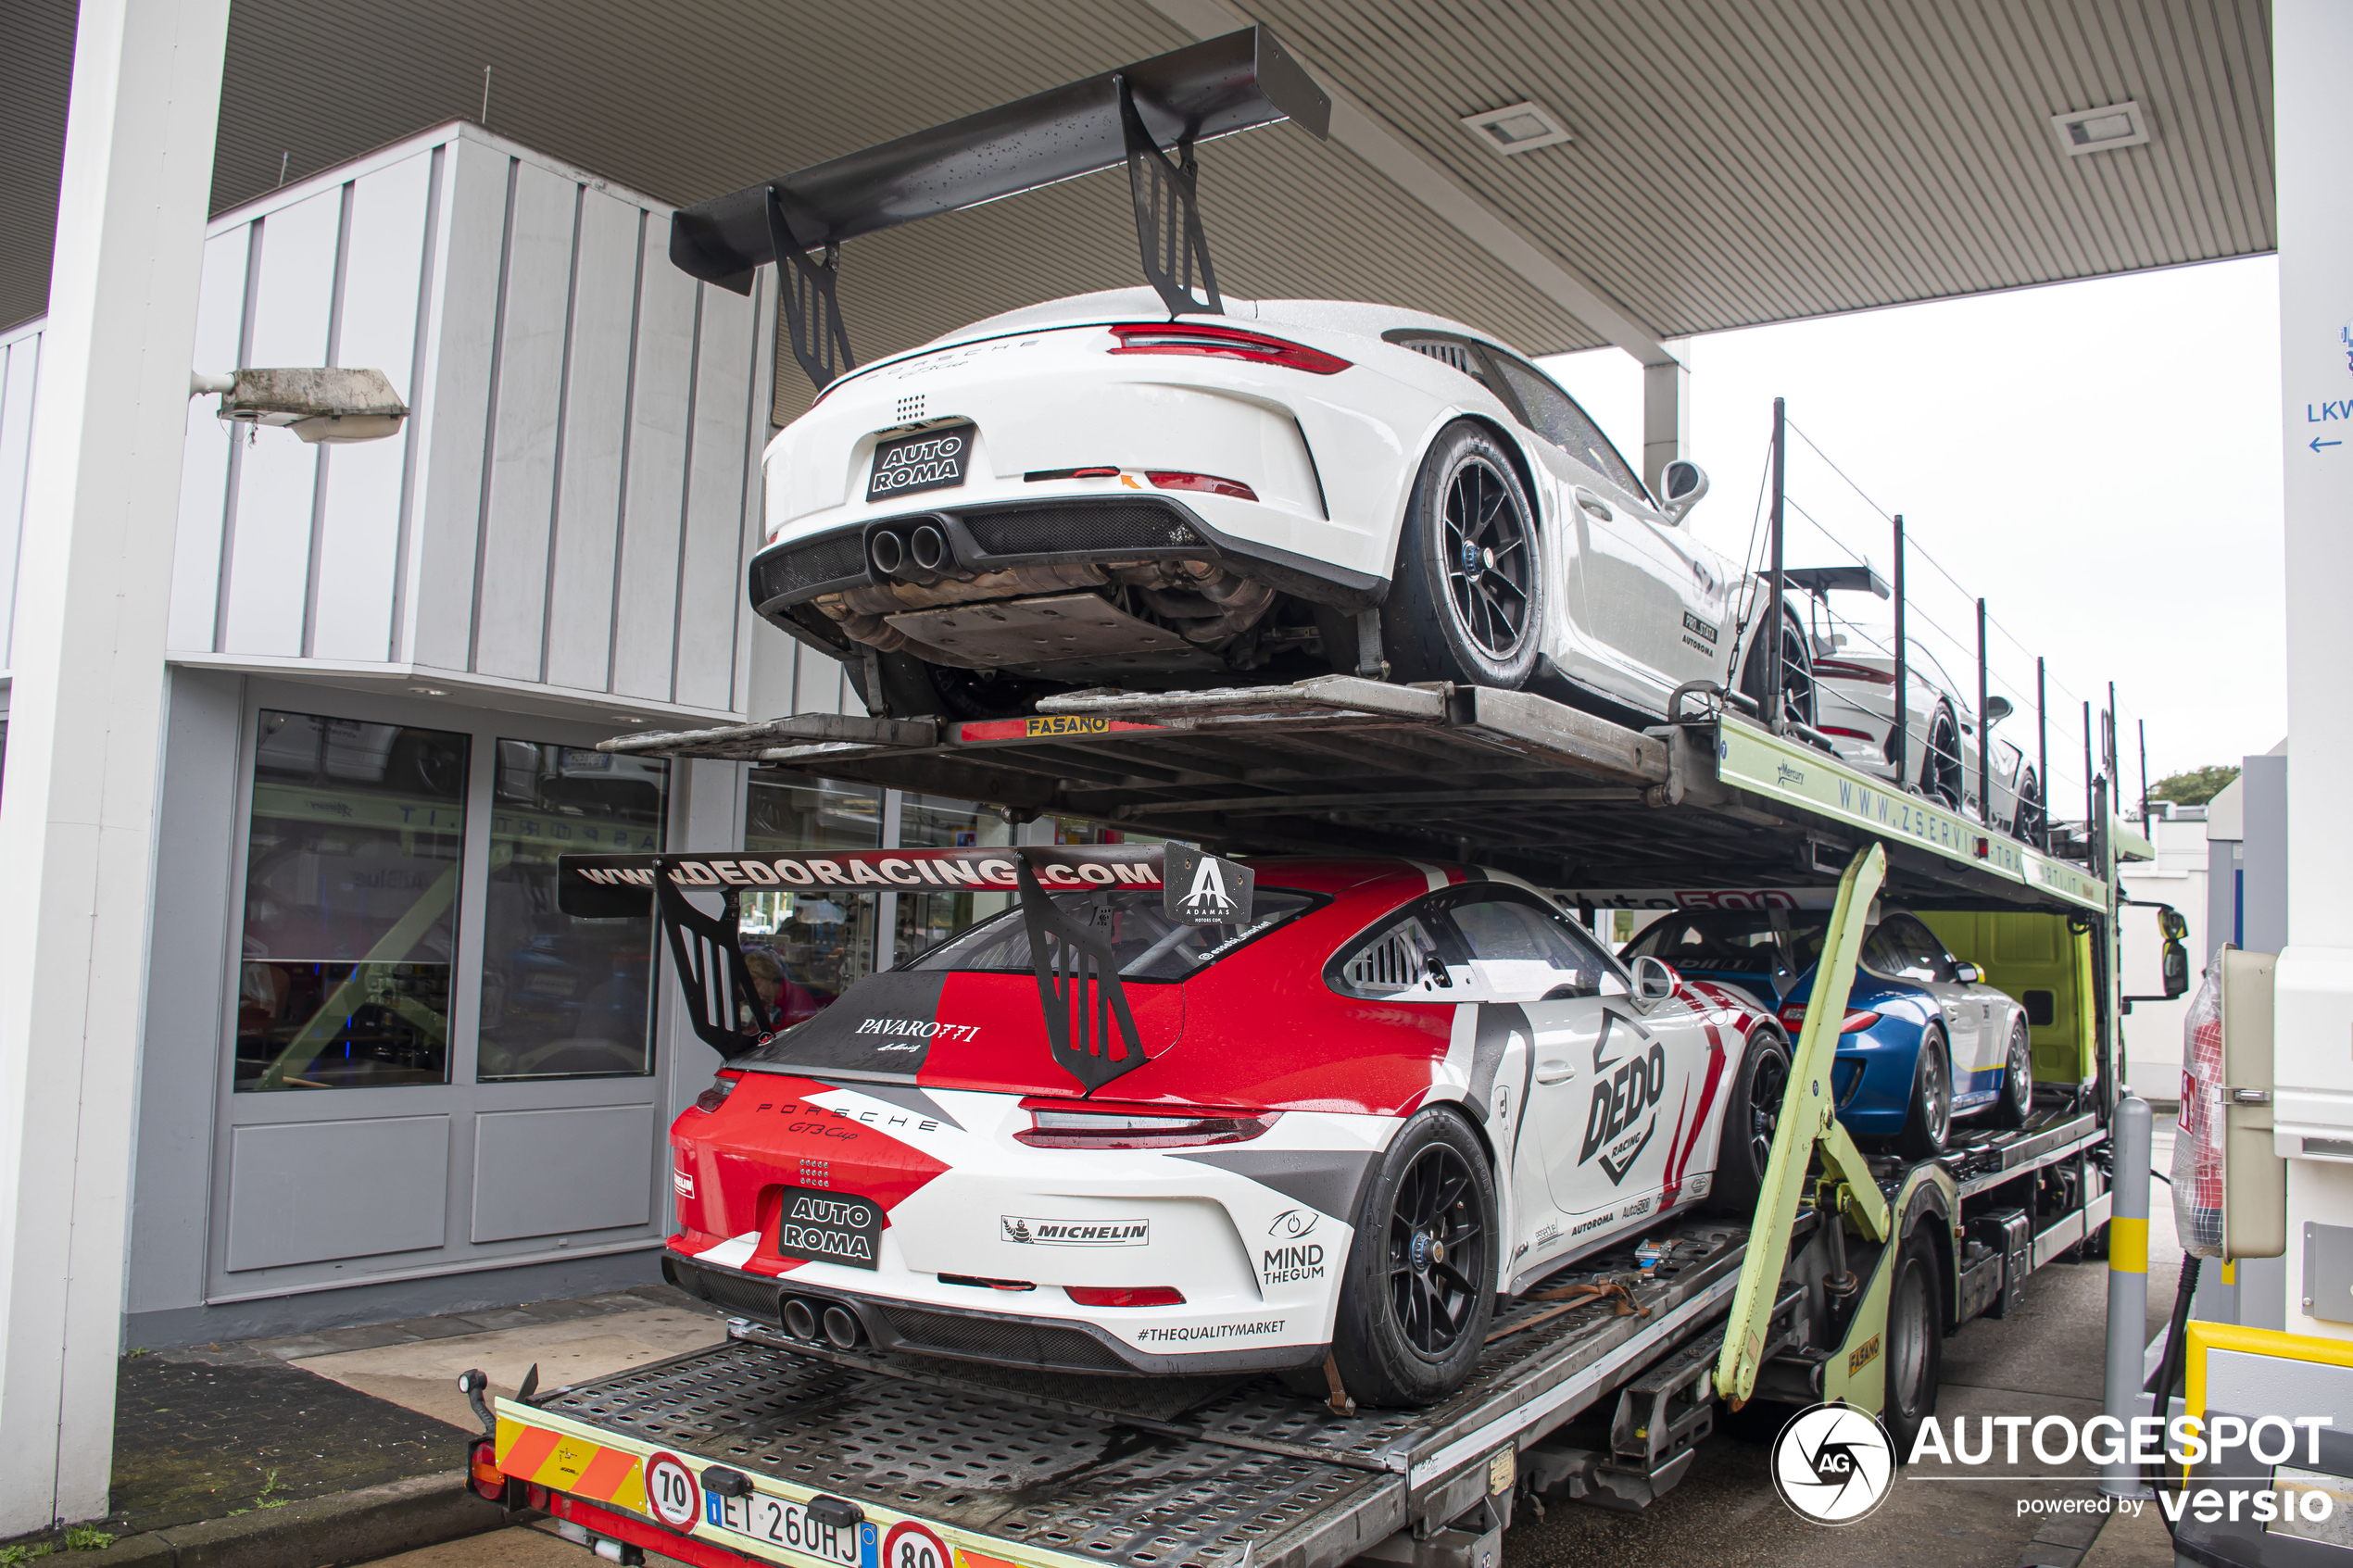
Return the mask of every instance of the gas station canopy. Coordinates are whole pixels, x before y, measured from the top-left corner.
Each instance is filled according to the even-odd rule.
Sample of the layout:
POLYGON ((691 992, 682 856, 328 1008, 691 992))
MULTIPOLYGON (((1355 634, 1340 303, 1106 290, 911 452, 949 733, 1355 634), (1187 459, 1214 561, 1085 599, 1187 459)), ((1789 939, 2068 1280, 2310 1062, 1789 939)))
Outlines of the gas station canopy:
MULTIPOLYGON (((1260 21, 1335 101, 1327 143, 1287 125, 1203 146, 1201 204, 1225 292, 1246 297, 1360 297, 1432 308, 1541 354, 1616 344, 1654 364, 1678 336, 1864 308, 2267 252, 2274 247, 2270 13, 2261 0, 1997 0, 1982 5, 1820 6, 1806 0, 1680 0, 1676 5, 1463 6, 1441 0, 1266 0, 1248 14, 1220 0, 988 0, 950 9, 915 0, 686 0, 654 9, 602 2, 556 7, 502 0, 382 0, 366 7, 239 0, 233 8, 212 204, 216 212, 427 124, 484 116, 497 132, 666 200, 685 205, 1260 21)), ((1135 280, 1133 221, 1114 171, 855 242, 845 254, 840 294, 861 362, 999 310, 1135 280)), ((43 310, 74 7, 41 0, 14 8, 8 141, 39 156, 0 167, 0 322, 43 310)), ((806 384, 782 377, 779 417, 795 412, 806 384)))

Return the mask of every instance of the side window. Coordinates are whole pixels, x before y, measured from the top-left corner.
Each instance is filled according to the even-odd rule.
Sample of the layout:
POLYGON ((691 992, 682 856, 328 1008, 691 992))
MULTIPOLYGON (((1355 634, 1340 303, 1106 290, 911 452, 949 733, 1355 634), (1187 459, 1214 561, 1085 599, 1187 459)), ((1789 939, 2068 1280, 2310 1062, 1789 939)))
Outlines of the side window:
POLYGON ((1536 432, 1593 469, 1631 496, 1647 497, 1647 493, 1636 475, 1586 412, 1536 367, 1500 354, 1491 354, 1536 432))
POLYGON ((1368 939, 1336 960, 1327 971, 1327 979, 1342 994, 1369 998, 1457 999, 1436 935, 1424 916, 1411 913, 1376 931, 1368 939))
POLYGON ((1900 915, 1884 922, 1879 931, 1892 959, 1897 961, 1893 972, 1919 983, 1955 983, 1958 974, 1940 942, 1920 922, 1900 915))
POLYGON ((1606 975, 1617 990, 1614 969, 1591 942, 1580 942, 1569 922, 1519 899, 1489 898, 1457 905, 1449 915, 1466 947, 1481 997, 1496 1000, 1555 999, 1601 994, 1606 975))

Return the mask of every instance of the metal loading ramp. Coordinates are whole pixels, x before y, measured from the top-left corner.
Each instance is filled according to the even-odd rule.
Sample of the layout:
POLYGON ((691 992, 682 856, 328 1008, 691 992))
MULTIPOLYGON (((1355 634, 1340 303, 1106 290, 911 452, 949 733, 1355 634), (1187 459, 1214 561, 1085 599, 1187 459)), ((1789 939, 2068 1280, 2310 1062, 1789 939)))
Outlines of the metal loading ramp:
POLYGON ((2045 907, 2106 913, 2108 887, 2080 863, 2055 858, 1848 766, 1814 746, 1724 712, 1637 732, 1531 693, 1446 684, 1403 685, 1337 674, 1285 686, 1161 693, 1078 693, 1041 699, 1039 716, 957 721, 812 715, 706 731, 641 734, 602 743, 617 754, 740 759, 779 770, 975 800, 1022 815, 1053 812, 1239 851, 1409 855, 1496 865, 1554 887, 1659 888, 1831 885, 1855 848, 1874 838, 1889 847, 1891 894, 1936 897, 1951 907, 2045 907))

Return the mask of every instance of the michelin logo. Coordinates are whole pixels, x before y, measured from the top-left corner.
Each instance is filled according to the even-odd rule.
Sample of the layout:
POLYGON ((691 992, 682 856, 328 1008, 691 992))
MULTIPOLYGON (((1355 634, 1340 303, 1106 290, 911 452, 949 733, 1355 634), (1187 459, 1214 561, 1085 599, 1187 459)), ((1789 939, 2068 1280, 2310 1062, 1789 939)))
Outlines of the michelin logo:
POLYGON ((1149 1220, 1138 1220, 1082 1223, 1060 1220, 1000 1215, 1000 1239, 1025 1245, 1104 1247, 1139 1247, 1149 1245, 1149 1220))

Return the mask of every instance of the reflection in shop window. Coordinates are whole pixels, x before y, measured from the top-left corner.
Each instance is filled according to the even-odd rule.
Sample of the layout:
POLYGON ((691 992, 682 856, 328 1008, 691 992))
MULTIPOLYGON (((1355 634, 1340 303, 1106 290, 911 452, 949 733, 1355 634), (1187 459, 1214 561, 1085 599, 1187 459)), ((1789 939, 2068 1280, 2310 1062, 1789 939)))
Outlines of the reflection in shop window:
POLYGON ((460 867, 469 738, 460 734, 263 710, 256 749, 236 1032, 234 1087, 240 1091, 437 1084, 447 1081, 449 991, 460 867))
MULTIPOLYGON (((875 967, 876 901, 873 897, 788 891, 738 894, 739 939, 752 981, 777 1028, 812 1017, 875 967)), ((821 782, 788 784, 754 780, 748 786, 744 845, 748 852, 869 849, 881 847, 880 791, 868 786, 821 782)))
POLYGON ((568 917, 556 907, 556 860, 565 853, 651 853, 663 849, 669 764, 564 746, 500 738, 497 743, 480 1019, 478 1081, 640 1074, 650 1072, 656 928, 651 914, 610 919, 568 917))
MULTIPOLYGON (((900 893, 897 901, 894 962, 900 962, 940 943, 965 927, 1010 907, 1014 896, 1008 892, 959 891, 937 893, 900 893)), ((1012 844, 1013 835, 1012 825, 999 813, 961 800, 911 794, 902 797, 900 847, 914 848, 979 847, 1012 844)))

